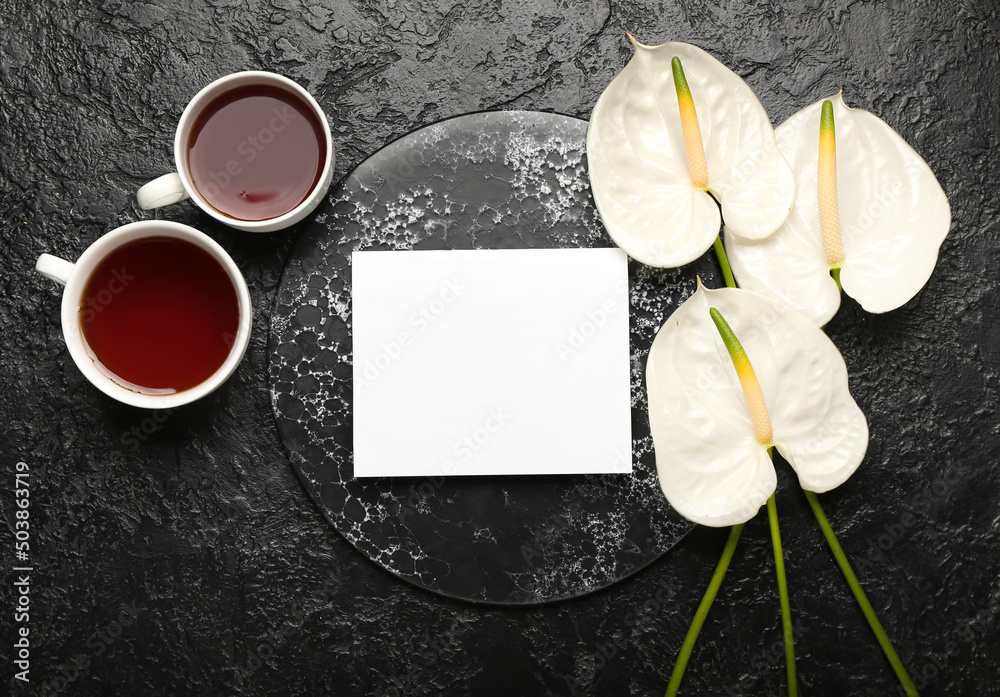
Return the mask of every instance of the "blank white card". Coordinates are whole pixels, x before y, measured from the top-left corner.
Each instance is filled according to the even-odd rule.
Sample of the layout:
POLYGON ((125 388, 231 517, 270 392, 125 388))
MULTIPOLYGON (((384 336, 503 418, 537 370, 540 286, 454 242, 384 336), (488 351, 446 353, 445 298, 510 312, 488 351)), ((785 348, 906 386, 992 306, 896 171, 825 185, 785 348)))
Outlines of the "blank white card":
POLYGON ((630 373, 627 255, 619 249, 557 249, 545 250, 363 251, 352 255, 354 461, 356 477, 609 473, 631 472, 630 373))

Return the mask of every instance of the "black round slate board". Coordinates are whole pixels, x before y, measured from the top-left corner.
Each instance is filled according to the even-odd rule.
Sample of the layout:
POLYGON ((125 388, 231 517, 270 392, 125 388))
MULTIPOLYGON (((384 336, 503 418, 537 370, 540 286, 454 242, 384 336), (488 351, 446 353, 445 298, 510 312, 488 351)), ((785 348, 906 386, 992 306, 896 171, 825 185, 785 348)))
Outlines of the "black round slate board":
POLYGON ((421 129, 385 146, 334 187, 312 223, 303 230, 286 263, 270 325, 270 374, 272 402, 281 436, 305 488, 334 527, 361 552, 396 576, 439 593, 480 603, 529 604, 570 598, 611 585, 661 556, 691 528, 670 508, 659 490, 649 432, 643 376, 647 352, 662 320, 693 290, 695 273, 715 279, 718 267, 710 254, 680 272, 654 269, 629 261, 634 473, 630 475, 354 479, 352 457, 351 251, 358 250, 612 247, 591 199, 584 152, 587 122, 562 115, 532 112, 488 112, 459 116, 421 129))

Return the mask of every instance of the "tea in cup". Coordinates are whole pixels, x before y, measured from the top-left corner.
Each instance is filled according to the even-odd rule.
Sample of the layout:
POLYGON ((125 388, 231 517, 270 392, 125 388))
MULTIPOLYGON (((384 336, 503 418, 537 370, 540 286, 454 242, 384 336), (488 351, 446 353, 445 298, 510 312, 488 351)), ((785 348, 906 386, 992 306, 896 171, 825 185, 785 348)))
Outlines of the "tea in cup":
POLYGON ((87 378, 106 394, 126 404, 155 409, 170 408, 193 401, 212 392, 233 373, 245 353, 250 336, 252 312, 247 284, 234 261, 213 239, 190 227, 167 221, 145 221, 125 225, 101 237, 83 253, 75 264, 48 254, 40 255, 35 269, 65 286, 60 310, 63 333, 72 358, 87 378))
POLYGON ((334 148, 326 115, 313 97, 295 82, 277 74, 255 70, 228 75, 204 87, 183 111, 175 136, 174 151, 177 172, 163 176, 141 187, 137 195, 141 208, 157 208, 189 197, 204 211, 221 222, 242 230, 263 232, 283 229, 300 221, 316 208, 331 184, 334 164, 334 148))

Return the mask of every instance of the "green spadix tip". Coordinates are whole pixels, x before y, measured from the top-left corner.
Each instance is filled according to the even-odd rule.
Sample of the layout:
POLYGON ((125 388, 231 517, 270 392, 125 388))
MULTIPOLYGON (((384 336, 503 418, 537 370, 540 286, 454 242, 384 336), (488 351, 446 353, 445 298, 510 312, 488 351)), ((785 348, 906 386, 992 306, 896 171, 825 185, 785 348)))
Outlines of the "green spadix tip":
POLYGON ((833 105, 830 100, 825 100, 822 105, 821 118, 821 130, 833 133, 834 129, 834 120, 833 105))
POLYGON ((746 354, 739 340, 722 314, 713 306, 710 310, 710 314, 727 350, 734 362, 741 358, 746 359, 746 354))
POLYGON ((683 97, 690 98, 690 91, 680 58, 675 56, 671 61, 672 71, 676 89, 678 94, 683 97))

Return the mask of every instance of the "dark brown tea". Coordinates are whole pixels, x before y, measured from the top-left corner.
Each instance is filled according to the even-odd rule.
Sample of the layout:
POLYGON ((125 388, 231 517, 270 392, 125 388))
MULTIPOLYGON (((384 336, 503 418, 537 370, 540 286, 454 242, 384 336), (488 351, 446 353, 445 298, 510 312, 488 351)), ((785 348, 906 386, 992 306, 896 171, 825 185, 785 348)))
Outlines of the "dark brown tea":
POLYGON ((95 357, 116 382, 138 393, 167 394, 192 388, 206 380, 225 362, 238 330, 240 309, 236 288, 223 266, 211 255, 193 243, 175 238, 156 237, 138 240, 123 245, 105 257, 92 273, 85 287, 80 309, 80 325, 85 339, 95 357))
POLYGON ((260 221, 278 217, 291 211, 304 201, 320 180, 326 159, 326 141, 320 120, 305 101, 291 92, 280 88, 261 85, 247 85, 222 93, 204 108, 193 125, 188 142, 188 166, 195 187, 211 206, 225 215, 239 220, 260 221))

